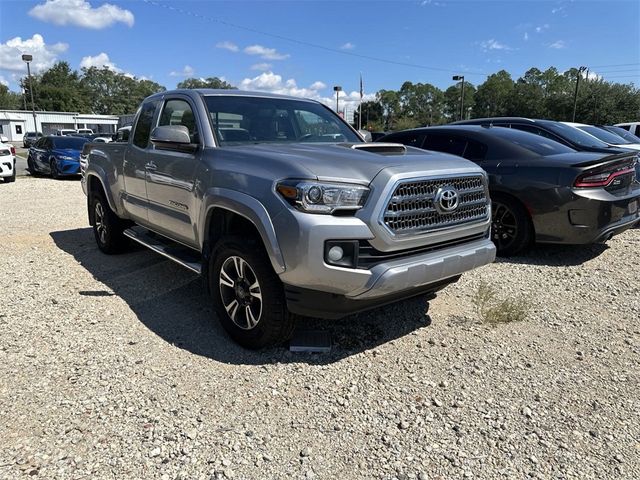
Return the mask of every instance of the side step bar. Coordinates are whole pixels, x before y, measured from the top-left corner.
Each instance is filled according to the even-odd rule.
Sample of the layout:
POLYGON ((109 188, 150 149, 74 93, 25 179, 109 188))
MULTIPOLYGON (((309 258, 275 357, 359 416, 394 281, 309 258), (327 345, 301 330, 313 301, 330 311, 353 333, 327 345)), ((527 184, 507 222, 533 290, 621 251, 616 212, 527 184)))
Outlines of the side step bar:
POLYGON ((159 254, 198 274, 201 274, 202 268, 200 257, 196 251, 147 230, 137 226, 124 230, 123 234, 127 237, 159 254))

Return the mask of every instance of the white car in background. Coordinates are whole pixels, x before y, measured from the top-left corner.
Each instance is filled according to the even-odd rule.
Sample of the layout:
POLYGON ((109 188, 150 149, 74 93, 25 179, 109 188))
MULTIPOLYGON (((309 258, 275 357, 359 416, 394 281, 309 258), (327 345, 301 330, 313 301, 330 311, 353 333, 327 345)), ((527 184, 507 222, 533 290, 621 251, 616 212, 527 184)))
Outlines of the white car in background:
POLYGON ((626 122, 624 123, 620 123, 613 125, 615 126, 623 128, 633 134, 637 136, 640 136, 640 122, 626 122))
POLYGON ((16 169, 15 146, 5 143, 0 143, 0 177, 6 183, 14 182, 16 178, 16 169))
POLYGON ((598 139, 612 147, 624 148, 624 149, 640 151, 640 144, 630 142, 622 137, 609 131, 596 126, 586 124, 571 122, 560 122, 566 125, 579 129, 598 139))

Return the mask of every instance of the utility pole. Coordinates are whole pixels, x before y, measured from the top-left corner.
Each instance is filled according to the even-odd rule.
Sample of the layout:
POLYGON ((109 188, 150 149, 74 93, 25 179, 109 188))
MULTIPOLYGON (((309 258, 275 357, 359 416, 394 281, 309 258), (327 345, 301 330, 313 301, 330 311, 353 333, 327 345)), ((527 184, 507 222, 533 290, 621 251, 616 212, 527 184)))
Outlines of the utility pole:
POLYGON ((452 77, 452 80, 457 81, 461 81, 462 85, 461 86, 460 107, 460 116, 459 120, 464 120, 463 113, 464 100, 465 78, 463 75, 456 75, 452 77))
POLYGON ((37 134, 38 131, 36 119, 35 108, 33 93, 33 83, 30 71, 30 63, 33 59, 32 55, 26 54, 22 54, 22 60, 26 62, 27 66, 29 81, 29 87, 31 100, 32 112, 34 124, 34 130, 37 134))
POLYGON ((337 85, 333 87, 333 89, 336 93, 336 113, 339 114, 339 92, 342 91, 342 87, 337 85))
POLYGON ((582 66, 580 66, 578 70, 576 82, 576 86, 574 96, 574 104, 572 121, 575 122, 576 117, 577 103, 577 98, 579 86, 580 79, 582 75, 582 72, 586 71, 588 67, 582 66))

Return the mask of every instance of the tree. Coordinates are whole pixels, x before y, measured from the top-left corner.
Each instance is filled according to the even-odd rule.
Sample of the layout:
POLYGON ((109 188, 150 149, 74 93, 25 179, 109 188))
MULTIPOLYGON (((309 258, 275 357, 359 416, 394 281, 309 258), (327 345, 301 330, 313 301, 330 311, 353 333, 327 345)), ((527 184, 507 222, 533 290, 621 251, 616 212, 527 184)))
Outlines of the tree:
POLYGON ((473 111, 474 117, 483 117, 504 116, 508 115, 509 109, 509 103, 513 94, 514 84, 510 74, 504 70, 498 72, 487 77, 484 83, 478 86, 475 96, 475 105, 473 111))
MULTIPOLYGON (((372 131, 378 131, 383 129, 383 112, 382 105, 375 101, 368 101, 361 104, 362 118, 361 128, 372 131)), ((354 114, 354 125, 358 125, 359 113, 357 109, 354 114)))
POLYGON ((182 89, 196 89, 200 88, 223 89, 235 89, 236 87, 221 79, 217 77, 209 77, 205 79, 189 78, 177 84, 177 88, 182 89))
POLYGON ((401 117, 412 121, 404 123, 412 123, 416 126, 423 126, 443 123, 442 111, 444 102, 444 94, 440 89, 430 84, 405 82, 402 86, 399 92, 401 107, 401 117))
POLYGON ((88 107, 88 102, 87 93, 82 86, 77 72, 72 70, 67 62, 60 61, 37 77, 31 77, 35 79, 34 86, 34 94, 37 90, 37 95, 34 95, 39 109, 47 111, 74 111, 79 112, 86 111, 88 107))
POLYGON ((142 100, 149 95, 166 90, 162 86, 149 80, 140 80, 114 71, 106 67, 100 69, 96 67, 84 68, 81 83, 83 89, 87 92, 91 111, 98 114, 121 115, 135 112, 142 100))
MULTIPOLYGON (((460 102, 462 82, 458 82, 457 84, 449 87, 444 93, 444 115, 451 121, 460 120, 460 102)), ((469 109, 473 110, 475 103, 474 99, 476 88, 470 83, 465 81, 463 110, 463 119, 466 119, 468 115, 469 109)))
POLYGON ((398 92, 391 90, 380 90, 376 95, 376 100, 382 106, 384 120, 383 124, 384 130, 394 130, 394 123, 400 114, 400 104, 398 92))
POLYGON ((22 96, 15 92, 10 91, 6 85, 0 83, 0 109, 7 109, 11 110, 16 109, 20 109, 23 107, 22 102, 22 96))

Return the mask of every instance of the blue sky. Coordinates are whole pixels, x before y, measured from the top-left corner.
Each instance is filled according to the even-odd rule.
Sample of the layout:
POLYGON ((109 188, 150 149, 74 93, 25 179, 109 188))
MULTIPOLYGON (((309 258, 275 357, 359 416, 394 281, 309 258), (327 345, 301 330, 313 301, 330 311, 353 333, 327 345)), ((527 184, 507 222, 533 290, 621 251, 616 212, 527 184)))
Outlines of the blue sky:
POLYGON ((0 81, 17 91, 17 80, 26 72, 19 53, 33 53, 35 70, 46 68, 58 60, 64 60, 77 70, 83 65, 106 65, 120 72, 151 79, 171 89, 186 76, 200 77, 217 76, 245 89, 266 90, 331 100, 333 84, 343 86, 345 102, 357 100, 358 80, 361 71, 367 97, 382 89, 398 89, 404 81, 430 82, 444 89, 452 84, 451 75, 462 74, 475 85, 483 82, 487 75, 505 68, 515 79, 533 66, 543 69, 553 65, 562 70, 583 64, 607 80, 640 85, 640 4, 639 0, 605 1, 449 1, 445 0, 364 2, 271 1, 53 0, 20 1, 0 0, 0 81))

